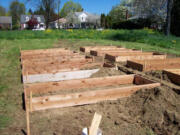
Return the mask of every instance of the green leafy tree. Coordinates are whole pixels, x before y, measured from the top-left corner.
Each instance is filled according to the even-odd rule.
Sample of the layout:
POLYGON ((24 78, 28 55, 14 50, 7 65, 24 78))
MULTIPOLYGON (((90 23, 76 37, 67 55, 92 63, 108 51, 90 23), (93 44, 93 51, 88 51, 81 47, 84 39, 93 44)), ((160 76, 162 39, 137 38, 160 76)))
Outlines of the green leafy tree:
POLYGON ((127 7, 120 5, 116 5, 118 6, 114 6, 110 12, 109 15, 111 17, 112 21, 112 23, 118 23, 126 20, 126 15, 127 7))
POLYGON ((13 28, 15 29, 19 27, 20 16, 21 14, 25 14, 25 5, 24 4, 19 2, 19 1, 16 0, 12 2, 11 3, 9 8, 10 12, 11 17, 12 15, 12 20, 13 28))
POLYGON ((28 0, 28 2, 32 3, 33 7, 35 5, 37 5, 37 10, 33 13, 36 14, 44 15, 46 23, 46 28, 48 28, 50 22, 53 21, 55 20, 53 19, 57 19, 58 15, 55 13, 56 9, 58 9, 60 5, 60 0, 28 0))
POLYGON ((6 9, 4 7, 0 6, 0 16, 5 16, 6 14, 6 9))
POLYGON ((101 27, 104 28, 105 28, 106 21, 106 17, 105 14, 101 14, 101 27))
POLYGON ((62 17, 66 17, 69 13, 74 12, 79 12, 83 11, 83 10, 82 6, 78 3, 76 3, 71 0, 67 1, 69 2, 66 2, 60 12, 60 16, 62 17))
POLYGON ((29 15, 33 15, 33 10, 32 12, 31 7, 28 12, 29 15))
POLYGON ((112 28, 112 21, 111 16, 107 15, 105 19, 105 27, 108 28, 112 28))

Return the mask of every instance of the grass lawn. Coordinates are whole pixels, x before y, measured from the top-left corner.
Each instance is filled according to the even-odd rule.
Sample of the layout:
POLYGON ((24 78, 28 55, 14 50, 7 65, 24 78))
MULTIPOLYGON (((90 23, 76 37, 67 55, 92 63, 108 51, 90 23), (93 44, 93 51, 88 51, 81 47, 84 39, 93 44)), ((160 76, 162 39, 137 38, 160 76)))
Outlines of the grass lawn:
POLYGON ((102 32, 91 30, 86 31, 84 30, 72 30, 52 31, 48 30, 44 32, 35 31, 37 32, 27 31, 0 31, 0 133, 8 134, 8 129, 10 129, 19 122, 19 126, 25 126, 25 113, 22 108, 22 100, 23 86, 21 82, 21 70, 19 58, 20 52, 20 47, 22 50, 33 49, 47 48, 58 47, 66 47, 74 49, 78 49, 80 46, 93 45, 114 45, 121 46, 129 48, 141 49, 145 51, 157 51, 172 54, 180 55, 180 38, 175 37, 171 36, 168 38, 158 33, 151 30, 136 30, 132 31, 122 30, 117 31, 111 30, 100 31, 102 32))

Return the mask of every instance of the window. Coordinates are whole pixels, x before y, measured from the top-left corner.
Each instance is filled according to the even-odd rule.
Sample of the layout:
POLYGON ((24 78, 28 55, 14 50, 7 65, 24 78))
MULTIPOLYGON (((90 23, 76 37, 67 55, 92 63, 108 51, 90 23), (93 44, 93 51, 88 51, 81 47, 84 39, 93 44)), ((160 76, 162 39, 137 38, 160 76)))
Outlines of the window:
POLYGON ((29 21, 29 17, 27 15, 25 19, 26 21, 27 23, 29 21))
POLYGON ((37 17, 37 21, 40 22, 41 22, 41 18, 39 17, 37 17))

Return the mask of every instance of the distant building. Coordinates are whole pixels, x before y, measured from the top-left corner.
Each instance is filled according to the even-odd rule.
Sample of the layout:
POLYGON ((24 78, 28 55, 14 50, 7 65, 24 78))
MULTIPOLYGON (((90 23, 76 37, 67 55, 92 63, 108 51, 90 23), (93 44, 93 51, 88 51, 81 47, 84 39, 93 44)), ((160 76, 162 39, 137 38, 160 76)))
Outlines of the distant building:
POLYGON ((0 29, 12 29, 12 17, 10 16, 0 16, 0 29))
POLYGON ((53 29, 57 29, 60 28, 61 29, 66 28, 66 26, 67 20, 65 18, 61 18, 52 22, 50 22, 49 27, 49 28, 53 29))
POLYGON ((75 12, 73 13, 69 13, 66 18, 67 20, 68 27, 73 28, 98 28, 100 25, 100 15, 93 14, 86 12, 75 12))
MULTIPOLYGON (((21 15, 20 20, 21 26, 21 30, 26 29, 28 28, 28 24, 27 23, 32 17, 32 15, 21 15)), ((45 19, 43 15, 33 15, 33 17, 37 19, 38 23, 39 24, 35 27, 38 29, 42 28, 43 27, 44 29, 45 25, 45 19)))

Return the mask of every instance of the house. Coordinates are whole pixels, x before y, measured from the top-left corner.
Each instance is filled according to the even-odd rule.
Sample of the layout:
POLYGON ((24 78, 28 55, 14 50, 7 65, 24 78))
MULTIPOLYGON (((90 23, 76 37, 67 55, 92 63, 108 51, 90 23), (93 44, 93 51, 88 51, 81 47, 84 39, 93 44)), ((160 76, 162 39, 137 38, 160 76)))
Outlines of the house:
POLYGON ((69 13, 66 18, 67 19, 67 23, 69 28, 96 28, 100 26, 100 15, 93 14, 86 12, 75 12, 73 13, 69 13))
POLYGON ((28 28, 28 24, 27 23, 32 17, 36 19, 37 19, 38 23, 36 27, 36 29, 45 28, 45 19, 43 15, 21 15, 20 19, 21 29, 21 30, 26 29, 28 28))
POLYGON ((10 16, 0 16, 0 29, 12 29, 12 17, 10 16))
POLYGON ((61 18, 52 22, 50 22, 49 27, 49 28, 54 29, 59 29, 57 28, 63 29, 61 28, 66 28, 66 26, 67 20, 65 18, 61 18))

